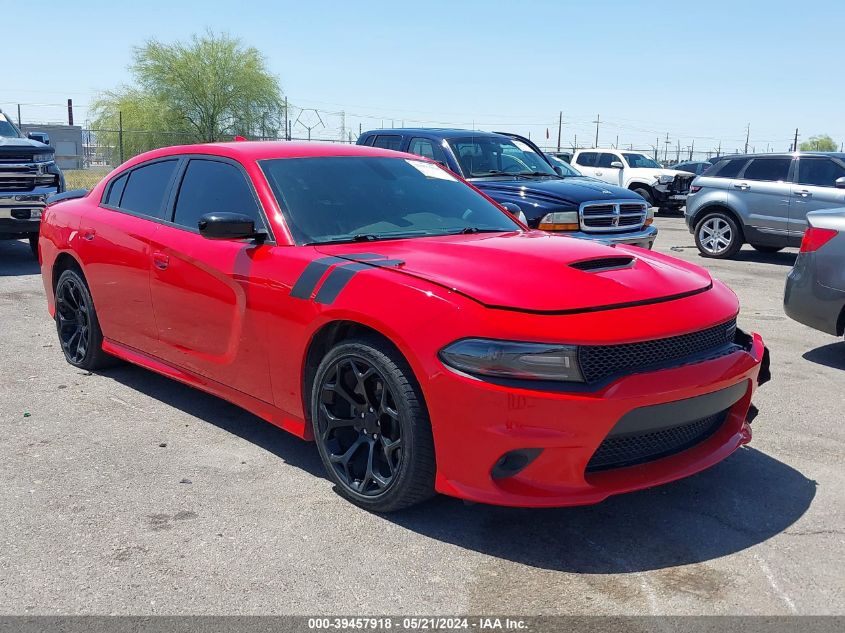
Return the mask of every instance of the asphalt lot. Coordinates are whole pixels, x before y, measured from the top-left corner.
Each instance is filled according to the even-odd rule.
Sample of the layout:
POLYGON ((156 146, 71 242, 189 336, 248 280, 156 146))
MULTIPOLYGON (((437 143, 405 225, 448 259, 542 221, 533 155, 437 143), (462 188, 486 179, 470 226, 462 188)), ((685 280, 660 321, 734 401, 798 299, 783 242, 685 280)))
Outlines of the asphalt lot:
POLYGON ((46 307, 37 266, 24 242, 0 242, 0 419, 3 441, 0 484, 0 614, 307 614, 340 613, 381 614, 845 614, 845 424, 845 343, 787 320, 781 309, 783 283, 796 251, 764 256, 746 247, 736 262, 701 260, 680 218, 660 218, 657 249, 706 266, 736 291, 742 301, 741 327, 761 332, 771 349, 773 380, 758 391, 753 444, 707 472, 660 488, 613 498, 594 507, 539 511, 492 508, 441 497, 408 512, 386 517, 369 514, 340 499, 323 476, 315 448, 231 405, 128 364, 92 376, 65 364, 46 307))

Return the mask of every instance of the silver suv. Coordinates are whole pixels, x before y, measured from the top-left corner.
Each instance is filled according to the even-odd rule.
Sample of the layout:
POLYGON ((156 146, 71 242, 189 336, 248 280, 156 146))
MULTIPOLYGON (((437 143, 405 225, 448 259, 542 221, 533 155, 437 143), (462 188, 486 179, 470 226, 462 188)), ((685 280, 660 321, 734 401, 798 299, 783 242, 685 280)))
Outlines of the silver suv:
POLYGON ((687 200, 685 220, 703 257, 732 258, 745 242, 761 252, 776 252, 787 246, 799 246, 807 225, 806 216, 809 211, 845 206, 845 153, 798 152, 782 154, 756 154, 724 157, 692 183, 687 200))

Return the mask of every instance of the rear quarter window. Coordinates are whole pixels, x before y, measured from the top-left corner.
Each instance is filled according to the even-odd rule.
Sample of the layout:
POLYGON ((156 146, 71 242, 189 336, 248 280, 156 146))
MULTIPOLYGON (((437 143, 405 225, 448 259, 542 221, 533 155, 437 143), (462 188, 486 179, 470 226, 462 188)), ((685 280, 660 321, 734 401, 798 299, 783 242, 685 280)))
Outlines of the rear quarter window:
POLYGON ((707 170, 706 175, 711 177, 726 178, 735 178, 749 160, 745 158, 739 158, 737 159, 725 159, 716 163, 711 169, 707 170))
POLYGON ((593 166, 595 165, 598 154, 594 152, 585 152, 580 154, 579 154, 576 160, 576 164, 584 166, 593 166))
POLYGON ((392 150, 399 151, 402 143, 402 137, 398 135, 377 135, 372 146, 392 150))

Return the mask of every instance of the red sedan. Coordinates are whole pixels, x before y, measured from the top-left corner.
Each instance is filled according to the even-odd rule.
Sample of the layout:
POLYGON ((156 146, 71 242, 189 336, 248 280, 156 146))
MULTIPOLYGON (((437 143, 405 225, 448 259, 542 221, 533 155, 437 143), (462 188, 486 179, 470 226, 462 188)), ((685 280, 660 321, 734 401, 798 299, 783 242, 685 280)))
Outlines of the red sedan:
POLYGON ((439 165, 414 156, 362 146, 241 142, 160 149, 131 159, 84 196, 67 195, 47 208, 41 229, 40 256, 44 286, 66 360, 78 368, 96 369, 116 356, 224 398, 305 439, 315 441, 330 480, 345 497, 366 508, 384 512, 412 505, 438 492, 480 502, 521 506, 554 506, 595 503, 609 496, 678 479, 714 465, 751 439, 746 417, 755 387, 769 372, 762 338, 737 329, 738 300, 730 290, 699 267, 637 247, 616 247, 528 230, 494 202, 439 165))

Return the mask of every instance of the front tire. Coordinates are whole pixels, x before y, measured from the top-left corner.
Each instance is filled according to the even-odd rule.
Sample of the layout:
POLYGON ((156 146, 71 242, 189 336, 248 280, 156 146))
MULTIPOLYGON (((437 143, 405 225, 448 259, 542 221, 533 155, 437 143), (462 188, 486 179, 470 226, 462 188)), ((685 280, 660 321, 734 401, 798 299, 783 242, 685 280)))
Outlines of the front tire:
POLYGON ((63 352, 68 363, 76 367, 90 371, 108 366, 114 359, 102 350, 103 337, 90 291, 84 278, 78 270, 69 269, 62 272, 56 284, 56 311, 55 318, 57 331, 63 352))
POLYGON ((654 207, 654 201, 653 197, 651 193, 648 189, 642 188, 637 188, 632 191, 636 193, 645 199, 647 203, 649 208, 654 207))
POLYGON ((29 245, 32 253, 37 259, 38 255, 38 245, 39 235, 35 234, 28 237, 29 245))
POLYGON ((314 437, 326 472, 340 494, 354 503, 370 511, 385 512, 400 510, 425 500, 434 494, 435 457, 430 421, 420 390, 406 361, 391 347, 376 339, 360 338, 341 342, 328 352, 317 369, 311 392, 311 414, 314 437))
POLYGON ((697 224, 695 230, 695 240, 697 248, 704 257, 720 259, 728 259, 734 257, 741 247, 744 241, 740 228, 732 216, 724 212, 718 211, 706 214, 697 224))

